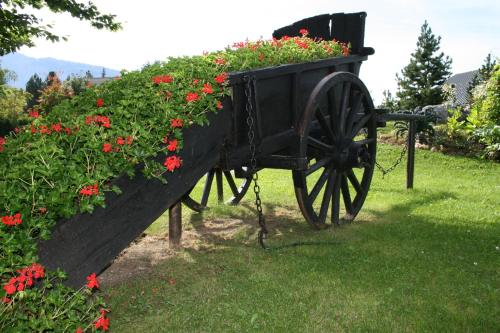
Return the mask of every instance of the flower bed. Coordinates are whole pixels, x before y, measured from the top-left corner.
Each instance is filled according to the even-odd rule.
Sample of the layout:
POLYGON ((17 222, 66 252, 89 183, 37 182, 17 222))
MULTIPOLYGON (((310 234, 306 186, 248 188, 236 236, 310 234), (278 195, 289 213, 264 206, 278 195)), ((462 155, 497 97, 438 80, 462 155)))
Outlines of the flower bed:
POLYGON ((56 270, 49 270, 38 263, 38 243, 49 238, 56 223, 107 208, 106 196, 120 194, 125 186, 110 180, 120 175, 135 176, 139 165, 142 176, 166 183, 167 175, 175 174, 186 165, 192 166, 191 161, 183 160, 181 151, 184 145, 183 130, 193 125, 207 125, 209 115, 223 108, 223 99, 231 92, 226 86, 227 73, 287 63, 298 63, 348 54, 348 47, 334 41, 315 41, 308 38, 304 29, 302 37, 285 37, 279 40, 237 43, 226 50, 194 57, 170 58, 167 62, 148 65, 140 71, 125 73, 119 79, 87 90, 75 98, 65 100, 50 111, 42 110, 31 111, 32 123, 0 141, 0 245, 0 279, 3 289, 0 324, 0 331, 40 331, 44 330, 63 331, 108 330, 109 324, 104 303, 92 291, 100 286, 93 275, 87 276, 88 283, 78 290, 62 285, 66 273, 56 270))

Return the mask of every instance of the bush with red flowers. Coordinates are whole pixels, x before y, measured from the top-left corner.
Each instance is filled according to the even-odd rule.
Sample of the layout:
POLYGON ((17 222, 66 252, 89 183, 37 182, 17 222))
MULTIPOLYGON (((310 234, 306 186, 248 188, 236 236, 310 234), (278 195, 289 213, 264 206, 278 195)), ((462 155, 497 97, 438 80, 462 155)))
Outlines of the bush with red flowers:
POLYGON ((83 331, 108 330, 110 323, 104 303, 94 292, 99 286, 95 273, 87 278, 87 284, 77 291, 63 285, 64 272, 45 270, 37 261, 37 242, 48 238, 57 220, 85 212, 92 212, 96 205, 103 206, 105 191, 121 192, 119 188, 108 185, 110 178, 125 174, 134 177, 134 168, 139 162, 144 164, 142 171, 146 176, 164 180, 163 174, 173 172, 182 167, 184 162, 177 155, 183 146, 182 129, 193 124, 206 125, 208 112, 216 112, 222 108, 221 100, 230 93, 227 84, 227 73, 287 63, 298 63, 347 54, 346 46, 333 41, 315 41, 307 37, 305 30, 302 37, 276 39, 268 41, 242 42, 224 50, 194 57, 170 58, 167 62, 148 65, 140 71, 122 73, 121 78, 85 90, 79 95, 54 105, 49 113, 33 113, 31 124, 1 140, 0 163, 0 282, 0 331, 83 331), (164 154, 163 163, 153 162, 152 156, 164 154))

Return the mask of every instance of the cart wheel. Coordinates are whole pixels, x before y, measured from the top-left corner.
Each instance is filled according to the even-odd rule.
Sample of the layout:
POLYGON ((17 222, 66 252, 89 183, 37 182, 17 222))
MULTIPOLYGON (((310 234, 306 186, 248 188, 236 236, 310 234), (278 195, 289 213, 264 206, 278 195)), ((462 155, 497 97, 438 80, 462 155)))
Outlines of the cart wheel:
POLYGON ((332 224, 340 224, 340 217, 341 195, 342 195, 345 212, 342 220, 347 222, 353 220, 360 210, 368 193, 373 173, 376 154, 376 118, 372 100, 365 86, 356 75, 346 72, 339 72, 328 75, 317 84, 309 99, 299 126, 300 144, 300 157, 307 157, 310 163, 307 170, 293 171, 293 177, 297 201, 306 220, 315 228, 325 228, 330 202, 332 202, 330 217, 332 224))
MULTIPOLYGON (((251 183, 252 177, 248 176, 241 178, 242 181, 239 187, 236 185, 234 171, 225 171, 219 168, 213 168, 208 172, 204 178, 204 184, 203 191, 201 195, 200 201, 195 200, 191 194, 194 187, 184 196, 183 203, 191 209, 197 212, 201 212, 207 208, 208 201, 215 175, 218 203, 226 203, 232 205, 238 204, 245 195, 251 183), (225 200, 224 195, 224 177, 232 195, 233 196, 225 200)), ((245 172, 242 168, 241 173, 245 172)))

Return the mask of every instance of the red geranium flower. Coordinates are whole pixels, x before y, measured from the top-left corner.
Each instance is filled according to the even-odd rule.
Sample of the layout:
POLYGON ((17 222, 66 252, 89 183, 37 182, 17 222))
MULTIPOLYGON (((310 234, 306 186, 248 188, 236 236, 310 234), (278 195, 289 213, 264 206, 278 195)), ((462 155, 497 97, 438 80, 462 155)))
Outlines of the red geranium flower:
POLYGON ((97 107, 102 107, 104 103, 104 100, 102 98, 98 98, 100 99, 97 99, 96 103, 97 107))
POLYGON ((7 295, 11 295, 15 293, 17 290, 17 288, 15 284, 17 280, 14 277, 10 279, 8 283, 3 286, 5 287, 3 287, 7 295))
POLYGON ((102 151, 106 153, 108 153, 112 151, 112 145, 109 143, 104 143, 103 146, 102 151))
POLYGON ((101 315, 97 320, 94 325, 95 328, 98 329, 102 329, 103 331, 107 331, 109 328, 110 319, 106 317, 106 312, 103 310, 101 310, 101 315))
POLYGON ((83 333, 83 329, 80 327, 78 327, 75 331, 75 333, 83 333))
POLYGON ((0 136, 0 152, 3 152, 4 148, 4 144, 6 143, 6 139, 5 138, 0 136))
POLYGON ((164 163, 164 165, 167 169, 168 170, 172 172, 176 169, 181 167, 181 164, 182 162, 180 158, 174 155, 174 156, 167 157, 164 163))
POLYGON ((62 127, 61 123, 56 123, 58 124, 51 124, 51 130, 52 130, 58 133, 62 131, 62 127))
POLYGON ((29 116, 33 118, 39 118, 39 114, 38 110, 30 110, 29 112, 29 116))
POLYGON ((171 120, 171 127, 174 128, 182 128, 183 126, 183 120, 179 118, 175 118, 171 120))
POLYGON ((153 83, 159 85, 162 81, 162 80, 161 76, 156 76, 152 78, 153 83))
POLYGON ((4 216, 0 219, 2 219, 2 223, 8 226, 14 226, 22 223, 22 217, 20 213, 17 213, 11 216, 4 216))
POLYGON ((224 72, 219 75, 218 74, 215 78, 215 81, 220 84, 222 84, 226 81, 227 77, 227 73, 224 72))
POLYGON ((11 299, 7 297, 3 297, 2 300, 2 302, 6 304, 11 302, 11 299))
POLYGON ((203 85, 205 86, 204 87, 202 91, 202 92, 207 94, 211 94, 213 93, 213 89, 211 85, 209 84, 211 83, 207 83, 203 85))
POLYGON ((86 277, 87 281, 86 286, 90 289, 99 289, 100 285, 98 280, 96 276, 96 273, 93 273, 86 277))
POLYGON ((310 33, 309 32, 307 29, 303 28, 299 30, 299 32, 302 36, 306 36, 310 33))
POLYGON ((118 137, 116 143, 119 145, 124 145, 125 143, 125 139, 122 137, 118 137))
POLYGON ((133 141, 133 137, 131 136, 127 136, 126 140, 126 144, 129 145, 131 145, 133 141))
POLYGON ((164 83, 171 83, 173 80, 172 76, 168 75, 164 75, 161 77, 161 81, 164 83))
POLYGON ((168 150, 172 152, 176 150, 177 150, 178 141, 175 139, 174 139, 170 141, 167 147, 167 151, 168 150))
POLYGON ((85 186, 80 190, 80 194, 85 196, 98 195, 99 193, 98 185, 97 183, 93 185, 85 186))
POLYGON ((226 60, 223 58, 219 57, 215 59, 215 63, 218 65, 222 65, 226 64, 226 60))
POLYGON ((199 99, 199 97, 198 93, 194 92, 191 92, 186 95, 186 101, 189 102, 193 102, 199 99))
POLYGON ((218 109, 222 109, 223 106, 221 101, 217 101, 216 109, 217 108, 218 109))
POLYGON ((72 131, 71 132, 71 128, 66 127, 65 130, 65 131, 67 135, 71 135, 72 131))

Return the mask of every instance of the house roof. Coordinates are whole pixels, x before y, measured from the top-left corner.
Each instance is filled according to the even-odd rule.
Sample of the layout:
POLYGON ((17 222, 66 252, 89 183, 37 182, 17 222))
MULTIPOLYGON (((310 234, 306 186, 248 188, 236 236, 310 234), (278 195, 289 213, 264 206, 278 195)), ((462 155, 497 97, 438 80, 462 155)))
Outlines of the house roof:
POLYGON ((455 94, 456 104, 461 105, 465 105, 467 102, 467 91, 470 83, 478 72, 478 70, 473 70, 475 71, 470 71, 456 74, 450 77, 445 83, 455 88, 455 94))

